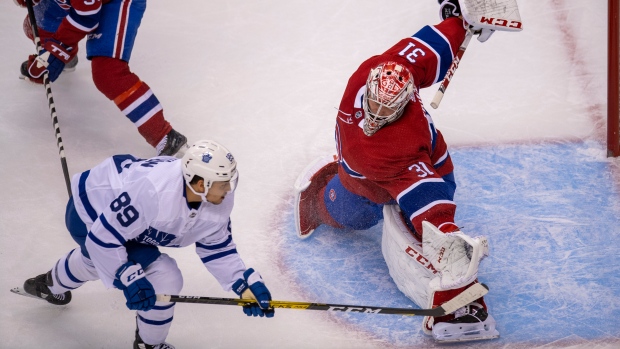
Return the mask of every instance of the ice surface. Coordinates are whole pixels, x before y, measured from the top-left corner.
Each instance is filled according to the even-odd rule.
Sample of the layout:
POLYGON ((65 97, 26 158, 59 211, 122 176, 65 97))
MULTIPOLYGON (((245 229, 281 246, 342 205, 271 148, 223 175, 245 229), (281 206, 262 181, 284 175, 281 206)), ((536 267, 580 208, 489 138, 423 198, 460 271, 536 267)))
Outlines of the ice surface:
MULTIPOLYGON (((519 1, 524 30, 520 33, 497 33, 484 45, 473 40, 438 110, 430 112, 451 147, 457 177, 457 222, 469 235, 484 234, 490 238, 491 256, 482 263, 480 278, 491 287, 487 300, 503 337, 482 346, 508 348, 612 348, 620 345, 620 257, 620 163, 604 158, 607 0, 519 1)), ((297 240, 293 229, 292 188, 297 174, 315 157, 332 152, 335 112, 348 77, 363 60, 438 19, 436 1, 239 1, 209 2, 190 0, 182 2, 150 1, 131 60, 131 69, 153 88, 173 126, 191 139, 212 138, 224 143, 238 159, 241 178, 232 219, 238 249, 247 264, 260 271, 276 299, 406 307, 414 305, 395 288, 380 253, 380 226, 363 232, 344 232, 322 227, 308 240, 297 240)), ((34 48, 20 30, 25 11, 4 0, 0 5, 0 42, 2 46, 0 134, 0 228, 1 288, 7 292, 0 299, 0 348, 129 348, 133 340, 134 314, 125 308, 122 294, 91 282, 76 291, 70 306, 56 307, 8 293, 11 288, 46 270, 74 245, 64 226, 65 186, 43 89, 17 79, 19 65, 34 48)), ((332 315, 324 312, 279 310, 273 320, 247 318, 234 306, 178 305, 168 341, 180 348, 341 348, 435 347, 420 331, 421 318, 384 315, 332 315)), ((146 158, 155 154, 121 113, 93 85, 82 42, 77 71, 61 76, 53 87, 70 173, 86 170, 112 154, 129 153, 146 158)), ((163 249, 176 259, 185 277, 184 294, 229 297, 203 267, 192 249, 163 249)), ((422 91, 423 100, 430 101, 437 86, 422 91)))

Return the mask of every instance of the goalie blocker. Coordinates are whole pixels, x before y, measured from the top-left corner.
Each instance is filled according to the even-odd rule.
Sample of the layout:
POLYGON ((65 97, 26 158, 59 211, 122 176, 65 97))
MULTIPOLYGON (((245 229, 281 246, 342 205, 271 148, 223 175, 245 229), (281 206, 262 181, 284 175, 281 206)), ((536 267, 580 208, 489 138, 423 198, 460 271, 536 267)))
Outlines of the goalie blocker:
MULTIPOLYGON (((485 237, 471 238, 460 232, 445 234, 428 222, 424 223, 424 243, 420 242, 410 233, 403 220, 399 207, 395 205, 385 205, 383 213, 384 217, 382 241, 382 252, 392 278, 401 292, 422 308, 431 308, 440 305, 456 296, 470 285, 477 283, 477 273, 479 262, 488 255, 488 243, 485 237)), ((437 318, 425 317, 423 323, 423 331, 438 341, 445 342, 490 339, 499 337, 494 318, 486 312, 484 300, 480 298, 468 306, 460 309, 453 314, 437 318)))

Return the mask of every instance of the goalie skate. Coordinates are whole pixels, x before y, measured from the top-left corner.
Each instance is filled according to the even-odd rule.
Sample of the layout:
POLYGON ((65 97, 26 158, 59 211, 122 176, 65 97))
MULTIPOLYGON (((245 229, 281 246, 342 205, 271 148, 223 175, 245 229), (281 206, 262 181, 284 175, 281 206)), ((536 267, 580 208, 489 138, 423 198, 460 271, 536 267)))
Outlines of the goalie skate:
POLYGON ((435 340, 439 342, 450 342, 469 341, 494 339, 499 337, 499 333, 495 327, 496 323, 493 317, 486 312, 482 305, 476 303, 472 303, 455 311, 455 319, 445 322, 440 322, 433 325, 432 331, 432 335, 435 340))

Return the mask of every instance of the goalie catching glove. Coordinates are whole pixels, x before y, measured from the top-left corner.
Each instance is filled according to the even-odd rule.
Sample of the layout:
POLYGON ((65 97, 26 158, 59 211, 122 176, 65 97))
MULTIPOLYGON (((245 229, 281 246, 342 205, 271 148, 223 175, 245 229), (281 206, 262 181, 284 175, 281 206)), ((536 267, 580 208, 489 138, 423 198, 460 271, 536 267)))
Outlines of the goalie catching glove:
MULTIPOLYGON (((443 232, 432 224, 424 220, 423 225, 423 253, 430 261, 440 274, 439 284, 439 289, 446 290, 462 287, 475 281, 478 274, 478 268, 481 260, 488 256, 489 252, 488 242, 485 236, 481 236, 474 238, 469 237, 459 230, 448 232, 443 232)), ((455 228, 457 227, 451 224, 455 228)))
POLYGON ((28 63, 28 76, 34 79, 41 78, 45 72, 48 72, 49 81, 53 82, 58 78, 67 63, 71 61, 78 51, 66 46, 62 43, 53 39, 48 39, 44 44, 42 50, 39 55, 30 55, 28 63))
POLYGON ((270 307, 271 294, 265 285, 261 275, 252 268, 250 268, 243 273, 243 278, 238 279, 232 286, 233 291, 243 299, 255 299, 257 303, 243 306, 244 313, 248 316, 257 316, 270 318, 274 316, 274 309, 270 307))

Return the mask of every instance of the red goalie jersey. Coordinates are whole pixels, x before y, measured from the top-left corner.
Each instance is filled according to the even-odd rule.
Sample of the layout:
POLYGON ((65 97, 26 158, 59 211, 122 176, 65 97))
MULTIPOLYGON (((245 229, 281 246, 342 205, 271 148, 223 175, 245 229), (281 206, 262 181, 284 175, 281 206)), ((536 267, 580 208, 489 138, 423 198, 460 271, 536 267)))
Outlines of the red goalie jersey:
POLYGON ((456 207, 453 201, 454 189, 453 165, 443 136, 436 128, 429 113, 425 110, 417 91, 405 108, 402 116, 394 122, 384 126, 370 137, 363 133, 364 115, 362 104, 369 72, 379 64, 388 61, 396 62, 408 68, 412 74, 416 88, 424 88, 442 80, 450 66, 457 51, 465 36, 462 19, 452 17, 435 26, 426 26, 411 37, 401 41, 381 55, 375 56, 363 62, 349 80, 337 114, 336 139, 340 161, 339 176, 345 188, 376 203, 383 204, 397 201, 403 212, 409 218, 418 233, 422 233, 422 221, 426 220, 441 228, 453 222, 456 207))

